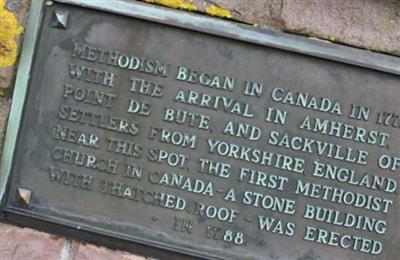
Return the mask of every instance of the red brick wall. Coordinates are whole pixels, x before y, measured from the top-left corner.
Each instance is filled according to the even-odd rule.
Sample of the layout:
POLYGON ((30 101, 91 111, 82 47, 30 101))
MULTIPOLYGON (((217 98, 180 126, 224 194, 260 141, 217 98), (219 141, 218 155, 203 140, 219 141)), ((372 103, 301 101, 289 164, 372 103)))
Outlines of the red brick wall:
POLYGON ((24 260, 29 259, 33 260, 37 259, 50 260, 93 260, 97 259, 106 260, 145 260, 146 258, 119 251, 110 250, 103 247, 98 247, 90 244, 86 244, 75 241, 26 228, 21 228, 5 224, 0 224, 0 260, 24 260))

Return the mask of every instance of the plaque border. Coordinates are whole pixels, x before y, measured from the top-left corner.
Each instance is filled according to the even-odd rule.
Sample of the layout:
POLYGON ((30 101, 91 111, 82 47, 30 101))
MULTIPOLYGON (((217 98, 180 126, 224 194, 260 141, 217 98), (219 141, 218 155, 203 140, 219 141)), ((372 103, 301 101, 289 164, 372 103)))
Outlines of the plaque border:
POLYGON ((136 1, 116 0, 109 1, 99 0, 33 0, 31 4, 18 66, 11 108, 9 116, 0 164, 0 219, 19 225, 37 228, 48 232, 61 234, 103 245, 110 245, 114 248, 132 251, 132 246, 126 243, 136 243, 143 247, 151 247, 154 252, 142 251, 144 255, 165 256, 165 250, 175 253, 176 259, 187 259, 188 256, 221 259, 222 255, 216 255, 210 252, 202 252, 198 249, 191 249, 176 245, 168 245, 163 242, 153 241, 149 239, 132 235, 125 235, 114 231, 88 225, 82 225, 65 219, 10 206, 4 207, 8 180, 10 176, 14 154, 29 85, 31 70, 42 22, 43 9, 54 2, 107 12, 176 27, 246 42, 282 50, 334 61, 396 75, 400 75, 400 57, 392 56, 337 44, 322 40, 257 28, 248 25, 192 13, 170 9, 136 1), (124 245, 119 245, 122 239, 124 245))
POLYGON ((225 20, 204 15, 177 10, 141 2, 137 0, 54 0, 56 2, 79 6, 131 17, 195 31, 269 47, 335 61, 398 75, 400 75, 400 58, 398 57, 333 43, 325 40, 259 28, 230 20, 225 20))
POLYGON ((18 63, 16 78, 14 86, 12 102, 7 124, 6 132, 0 164, 0 201, 2 207, 4 201, 6 188, 10 173, 17 139, 20 127, 20 123, 22 116, 27 92, 30 78, 31 68, 33 62, 38 35, 42 18, 42 9, 44 2, 40 0, 41 1, 31 1, 28 20, 26 24, 24 37, 20 57, 18 63))

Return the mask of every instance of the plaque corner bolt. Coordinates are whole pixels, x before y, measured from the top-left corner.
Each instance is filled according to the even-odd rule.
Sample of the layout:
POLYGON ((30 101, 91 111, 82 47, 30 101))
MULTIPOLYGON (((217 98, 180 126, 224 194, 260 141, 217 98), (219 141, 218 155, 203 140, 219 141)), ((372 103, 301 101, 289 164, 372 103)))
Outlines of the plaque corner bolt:
POLYGON ((58 10, 54 10, 53 12, 51 24, 52 27, 60 29, 67 29, 68 25, 69 16, 69 12, 68 11, 58 10))
POLYGON ((27 207, 30 203, 32 198, 32 191, 28 189, 22 188, 17 188, 17 199, 20 205, 27 207))

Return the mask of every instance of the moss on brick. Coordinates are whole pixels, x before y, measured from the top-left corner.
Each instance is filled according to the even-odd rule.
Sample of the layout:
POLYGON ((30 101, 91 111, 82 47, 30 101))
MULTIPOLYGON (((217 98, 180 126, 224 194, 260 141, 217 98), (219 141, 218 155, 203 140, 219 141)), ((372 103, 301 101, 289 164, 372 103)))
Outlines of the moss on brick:
POLYGON ((0 0, 0 60, 0 68, 8 67, 12 66, 15 62, 17 57, 18 50, 18 46, 16 40, 16 36, 22 33, 23 29, 18 23, 15 14, 5 9, 5 0, 0 0))
POLYGON ((207 7, 205 11, 206 11, 207 14, 214 16, 225 18, 232 18, 231 12, 227 9, 222 8, 214 5, 210 5, 212 6, 207 7))
POLYGON ((191 1, 187 0, 144 0, 145 2, 158 4, 161 5, 166 6, 171 8, 180 9, 191 11, 193 11, 197 10, 197 6, 191 1))

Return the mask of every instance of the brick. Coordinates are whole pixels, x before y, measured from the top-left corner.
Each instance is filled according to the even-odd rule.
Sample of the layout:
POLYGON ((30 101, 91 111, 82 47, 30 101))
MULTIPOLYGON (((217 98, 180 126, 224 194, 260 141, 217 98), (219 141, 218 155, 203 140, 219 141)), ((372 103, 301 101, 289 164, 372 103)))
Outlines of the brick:
POLYGON ((355 0, 351 1, 345 0, 314 0, 294 1, 286 0, 280 16, 284 22, 286 31, 296 32, 307 35, 311 35, 329 40, 372 50, 400 55, 400 1, 386 0, 377 1, 373 0, 355 0))
POLYGON ((205 12, 208 6, 215 5, 227 10, 232 14, 232 18, 235 20, 271 29, 320 38, 330 41, 354 46, 375 51, 387 53, 400 56, 400 0, 333 0, 253 0, 249 1, 237 0, 191 0, 196 6, 198 11, 205 12))
POLYGON ((103 247, 99 247, 94 245, 88 244, 84 244, 76 241, 72 241, 72 248, 73 260, 90 260, 94 259, 111 260, 145 260, 146 258, 139 256, 130 254, 130 253, 119 251, 107 249, 103 247))
POLYGON ((4 224, 0 224, 0 255, 1 260, 24 260, 28 259, 33 260, 56 260, 60 259, 60 253, 65 241, 63 238, 25 228, 21 228, 4 224))

